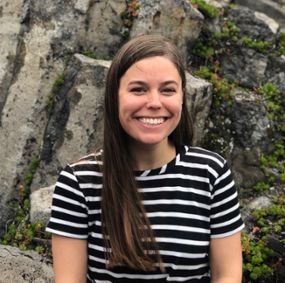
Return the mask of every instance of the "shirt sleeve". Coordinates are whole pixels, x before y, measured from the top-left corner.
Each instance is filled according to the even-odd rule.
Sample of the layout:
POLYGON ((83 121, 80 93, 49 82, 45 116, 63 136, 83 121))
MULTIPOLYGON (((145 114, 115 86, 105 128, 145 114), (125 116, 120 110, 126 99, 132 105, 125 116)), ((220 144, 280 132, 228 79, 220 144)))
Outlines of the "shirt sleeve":
POLYGON ((215 180, 213 185, 211 197, 210 230, 211 228, 211 238, 220 238, 229 236, 235 233, 240 231, 244 228, 244 224, 241 217, 238 196, 234 181, 232 177, 232 174, 226 162, 224 162, 223 167, 219 168, 218 176, 215 180))
POLYGON ((83 193, 80 187, 77 179, 71 167, 68 165, 61 172, 56 183, 52 201, 51 216, 47 225, 46 231, 59 235, 79 239, 87 239, 88 235, 88 217, 86 201, 83 193))

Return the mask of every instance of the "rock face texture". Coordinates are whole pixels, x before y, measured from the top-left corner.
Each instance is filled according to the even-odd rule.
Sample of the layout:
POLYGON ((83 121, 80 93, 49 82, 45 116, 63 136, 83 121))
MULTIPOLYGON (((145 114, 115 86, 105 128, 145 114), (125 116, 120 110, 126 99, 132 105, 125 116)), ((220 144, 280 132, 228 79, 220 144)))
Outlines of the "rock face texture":
POLYGON ((285 32, 285 2, 282 0, 270 1, 272 0, 258 0, 254 1, 242 0, 236 0, 235 2, 238 4, 248 7, 252 9, 263 13, 266 14, 272 18, 274 18, 281 26, 281 30, 285 32))
MULTIPOLYGON (((14 220, 16 209, 12 204, 19 200, 19 190, 31 172, 30 165, 36 160, 38 165, 34 173, 32 183, 28 185, 31 190, 31 203, 30 220, 34 222, 41 220, 45 222, 49 216, 53 186, 60 170, 68 163, 99 148, 102 143, 103 99, 106 75, 113 55, 128 38, 147 33, 157 33, 165 35, 178 45, 185 58, 187 69, 191 69, 188 61, 193 46, 206 23, 211 31, 222 31, 222 21, 212 20, 208 22, 190 1, 166 0, 147 1, 143 0, 124 1, 60 0, 54 1, 32 0, 2 0, 0 4, 0 179, 0 238, 6 232, 8 224, 14 220)), ((266 82, 273 82, 283 94, 283 104, 285 108, 285 56, 281 55, 271 58, 265 53, 244 44, 234 48, 230 41, 225 44, 228 54, 219 58, 221 75, 242 88, 237 89, 230 105, 222 103, 217 107, 213 107, 212 85, 207 81, 194 77, 187 71, 187 91, 188 105, 194 121, 194 145, 200 145, 208 132, 219 133, 216 140, 224 149, 225 156, 231 164, 238 185, 245 188, 250 188, 265 177, 260 168, 260 155, 271 153, 274 124, 268 117, 268 108, 265 99, 256 94, 256 89, 266 82)), ((227 8, 232 1, 243 5, 229 10, 227 18, 239 28, 239 37, 248 38, 253 42, 270 41, 273 48, 280 30, 285 29, 284 0, 275 1, 263 0, 253 1, 207 0, 206 2, 220 9, 227 8)), ((21 252, 13 248, 0 246, 0 282, 52 282, 52 273, 50 265, 44 262, 42 257, 32 253, 21 252)))
POLYGON ((15 248, 7 246, 0 245, 0 282, 3 283, 50 283, 54 282, 53 276, 53 272, 52 268, 51 263, 45 262, 44 259, 35 252, 22 252, 15 248))
POLYGON ((200 32, 202 23, 204 18, 200 12, 193 8, 187 0, 164 0, 166 1, 156 0, 152 1, 140 0, 140 8, 138 11, 138 17, 134 20, 130 35, 132 37, 141 34, 157 33, 162 34, 172 39, 172 40, 181 50, 185 56, 187 52, 187 46, 192 43, 194 38, 197 38, 200 32))
MULTIPOLYGON (((0 190, 1 194, 0 205, 2 212, 0 218, 0 234, 3 234, 5 223, 14 217, 9 203, 17 198, 17 187, 23 183, 23 179, 29 172, 29 165, 35 157, 40 159, 40 166, 33 183, 32 190, 41 186, 51 185, 61 166, 67 162, 66 151, 72 152, 69 161, 95 148, 100 144, 102 136, 101 132, 102 108, 101 98, 104 85, 105 66, 95 66, 85 73, 84 60, 72 56, 77 52, 101 59, 110 59, 125 39, 124 31, 132 26, 126 27, 122 17, 123 13, 130 17, 131 7, 124 1, 32 1, 5 1, 1 4, 0 29, 1 40, 0 99, 0 157, 2 161, 0 175, 1 183, 0 190), (73 140, 77 148, 71 148, 68 140, 73 140), (85 94, 93 92, 93 96, 85 94), (83 127, 86 132, 82 132, 83 127)), ((181 42, 181 47, 185 50, 198 36, 204 17, 188 3, 175 1, 176 9, 173 17, 169 16, 170 1, 157 2, 156 13, 163 17, 163 22, 155 24, 154 32, 165 30, 165 34, 177 42, 181 42), (166 18, 171 19, 166 31, 166 18), (179 26, 181 30, 179 37, 176 31, 179 26)), ((139 8, 142 13, 149 6, 148 1, 142 1, 139 8)), ((137 36, 134 28, 130 35, 137 36)), ((153 23, 153 19, 149 19, 149 24, 153 23)))
MULTIPOLYGON (((250 88, 257 87, 266 80, 266 72, 268 64, 271 60, 266 55, 251 48, 245 46, 243 47, 232 51, 231 56, 225 56, 221 61, 223 72, 226 78, 232 81, 237 82, 241 85, 250 88)), ((274 44, 279 26, 277 22, 263 14, 254 11, 247 8, 238 7, 230 11, 228 16, 229 20, 235 23, 240 30, 239 37, 248 38, 255 42, 260 41, 270 41, 274 44)))

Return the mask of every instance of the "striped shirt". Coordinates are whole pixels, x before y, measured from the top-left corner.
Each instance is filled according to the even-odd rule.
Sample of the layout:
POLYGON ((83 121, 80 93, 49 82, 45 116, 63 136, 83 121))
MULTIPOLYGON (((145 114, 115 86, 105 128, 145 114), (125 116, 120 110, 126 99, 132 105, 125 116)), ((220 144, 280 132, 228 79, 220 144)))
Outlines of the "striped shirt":
POLYGON ((78 162, 67 166, 60 174, 54 192, 51 217, 47 227, 47 232, 78 239, 84 239, 88 241, 88 282, 164 282, 210 282, 209 253, 209 246, 211 238, 219 238, 231 235, 241 230, 244 226, 240 215, 238 197, 232 176, 226 162, 220 155, 204 149, 196 147, 183 146, 177 153, 176 157, 167 164, 157 169, 134 172, 145 210, 150 221, 166 272, 156 271, 147 273, 143 271, 133 270, 125 266, 120 266, 110 269, 106 269, 105 250, 101 227, 101 205, 102 173, 100 169, 101 161, 93 154, 83 158, 78 162))

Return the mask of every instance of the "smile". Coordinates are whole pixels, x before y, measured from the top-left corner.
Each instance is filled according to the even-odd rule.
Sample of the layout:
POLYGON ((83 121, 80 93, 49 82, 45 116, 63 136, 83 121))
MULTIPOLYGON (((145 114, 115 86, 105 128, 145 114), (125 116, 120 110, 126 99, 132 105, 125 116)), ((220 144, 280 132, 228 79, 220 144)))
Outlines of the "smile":
POLYGON ((157 125, 162 124, 165 120, 165 118, 139 118, 139 122, 140 121, 145 124, 152 125, 157 125))

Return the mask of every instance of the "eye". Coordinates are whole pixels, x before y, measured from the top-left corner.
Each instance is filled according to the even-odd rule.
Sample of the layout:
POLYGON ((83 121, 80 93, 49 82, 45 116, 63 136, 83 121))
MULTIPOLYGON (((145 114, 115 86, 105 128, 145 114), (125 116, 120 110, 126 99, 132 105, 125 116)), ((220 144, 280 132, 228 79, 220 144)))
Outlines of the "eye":
POLYGON ((143 87, 134 87, 130 89, 130 92, 140 95, 146 92, 146 89, 143 87))
POLYGON ((176 93, 176 89, 171 87, 165 87, 161 89, 161 92, 166 95, 171 95, 175 93, 176 93))

